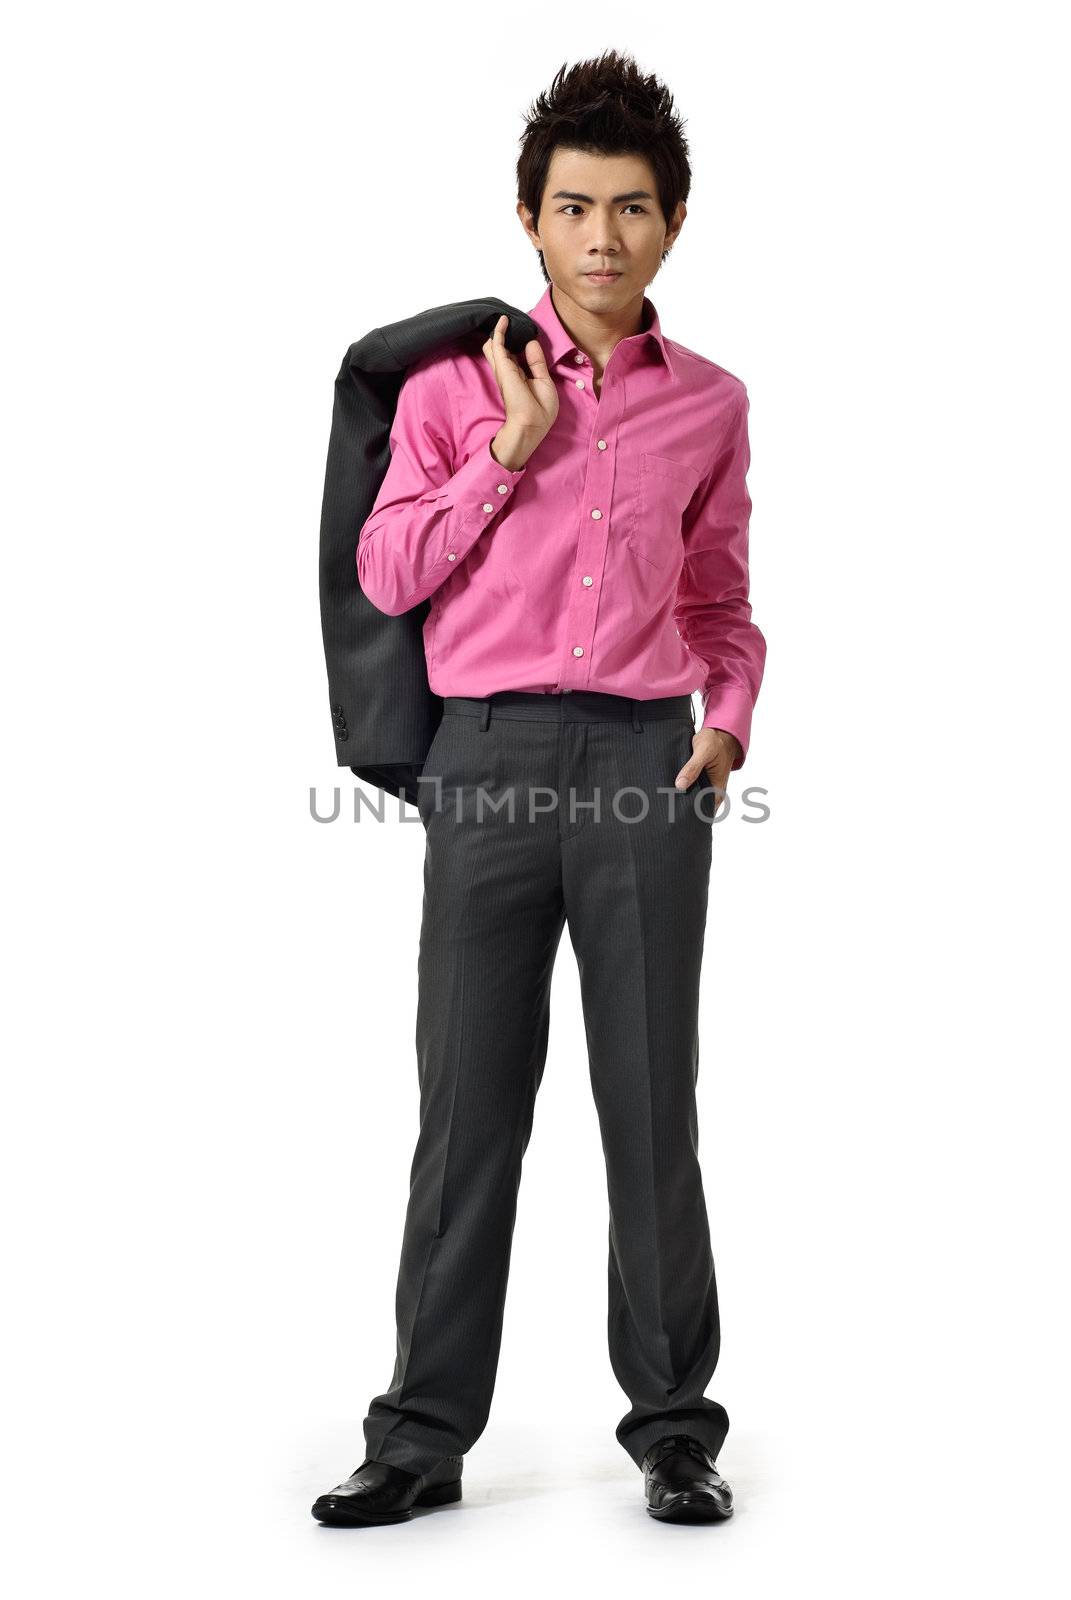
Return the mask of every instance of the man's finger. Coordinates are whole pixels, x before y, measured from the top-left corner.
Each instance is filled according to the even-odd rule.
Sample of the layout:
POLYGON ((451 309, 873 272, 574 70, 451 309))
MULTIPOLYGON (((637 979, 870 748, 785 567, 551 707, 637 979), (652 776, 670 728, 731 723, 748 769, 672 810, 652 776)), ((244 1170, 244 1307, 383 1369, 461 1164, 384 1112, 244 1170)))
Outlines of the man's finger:
POLYGON ((505 343, 506 317, 504 313, 497 322, 490 338, 484 343, 483 350, 497 377, 501 374, 511 370, 523 378, 525 375, 519 363, 505 343))
POLYGON ((729 769, 707 764, 700 759, 692 758, 679 772, 675 781, 675 786, 682 789, 689 787, 705 769, 713 787, 721 794, 725 794, 729 777, 729 769))
POLYGON ((497 319, 489 337, 484 341, 483 350, 488 355, 495 345, 504 350, 504 331, 506 322, 505 313, 497 319))
POLYGON ((531 339, 525 346, 525 358, 530 372, 533 378, 549 378, 549 373, 543 349, 538 339, 531 339))

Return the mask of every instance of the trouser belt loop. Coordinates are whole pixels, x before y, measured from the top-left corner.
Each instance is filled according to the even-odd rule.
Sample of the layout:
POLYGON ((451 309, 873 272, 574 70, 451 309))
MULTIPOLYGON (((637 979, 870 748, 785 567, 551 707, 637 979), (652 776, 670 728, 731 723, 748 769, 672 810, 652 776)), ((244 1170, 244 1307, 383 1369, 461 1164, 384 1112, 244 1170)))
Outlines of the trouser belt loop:
POLYGON ((631 700, 632 708, 632 717, 634 730, 639 733, 642 728, 642 720, 638 709, 639 703, 636 699, 631 700))
POLYGON ((484 700, 480 713, 479 724, 481 731, 486 731, 489 725, 491 710, 491 704, 489 700, 484 700))

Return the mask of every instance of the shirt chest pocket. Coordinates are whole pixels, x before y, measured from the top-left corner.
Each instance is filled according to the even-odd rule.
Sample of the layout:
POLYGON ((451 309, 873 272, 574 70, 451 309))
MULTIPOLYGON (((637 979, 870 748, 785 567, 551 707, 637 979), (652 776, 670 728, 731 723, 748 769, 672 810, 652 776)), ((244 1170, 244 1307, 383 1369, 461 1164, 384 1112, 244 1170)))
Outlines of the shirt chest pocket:
POLYGON ((688 465, 648 451, 641 454, 634 510, 629 526, 628 543, 637 555, 654 567, 679 566, 682 557, 682 517, 700 481, 700 473, 688 465))

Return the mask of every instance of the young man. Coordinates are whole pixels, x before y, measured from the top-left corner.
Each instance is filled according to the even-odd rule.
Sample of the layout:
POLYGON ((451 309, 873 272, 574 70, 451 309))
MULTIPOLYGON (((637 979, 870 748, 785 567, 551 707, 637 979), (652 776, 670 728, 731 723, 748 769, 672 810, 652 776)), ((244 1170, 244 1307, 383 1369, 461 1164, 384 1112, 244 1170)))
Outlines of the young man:
POLYGON ((666 336, 646 289, 681 232, 690 177, 685 141, 665 90, 614 51, 560 75, 530 116, 519 161, 519 217, 549 285, 531 313, 541 332, 518 363, 504 346, 504 317, 478 355, 447 345, 408 371, 391 433, 392 461, 356 549, 360 582, 374 605, 394 615, 431 600, 424 635, 430 685, 445 707, 422 774, 420 813, 427 832, 416 1035, 422 1107, 397 1286, 397 1354, 391 1386, 371 1401, 364 1425, 367 1460, 312 1508, 320 1522, 351 1525, 407 1519, 414 1508, 460 1500, 462 1459, 486 1426, 497 1366, 518 1187, 547 1049, 551 971, 565 921, 579 964, 590 1068, 606 1161, 610 1209, 608 1338, 613 1369, 631 1404, 615 1435, 644 1474, 647 1510, 663 1520, 724 1520, 733 1498, 715 1463, 729 1425, 724 1407, 703 1395, 719 1354, 718 1301, 697 1143, 698 1004, 716 795, 744 762, 766 651, 748 604, 747 392, 738 378, 666 336), (703 692, 703 725, 695 731, 692 691, 703 692))

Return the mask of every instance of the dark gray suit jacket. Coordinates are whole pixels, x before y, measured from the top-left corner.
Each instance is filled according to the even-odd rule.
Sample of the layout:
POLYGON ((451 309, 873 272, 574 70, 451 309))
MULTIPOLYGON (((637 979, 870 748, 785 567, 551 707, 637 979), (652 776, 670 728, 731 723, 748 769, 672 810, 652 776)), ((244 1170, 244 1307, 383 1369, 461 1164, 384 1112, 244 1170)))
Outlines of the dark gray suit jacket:
POLYGON ((337 761, 366 782, 417 805, 417 780, 442 714, 443 699, 433 694, 428 683, 422 629, 431 603, 426 600, 404 614, 389 617, 373 606, 360 587, 355 556, 361 528, 370 514, 390 461, 389 435, 406 369, 430 350, 455 340, 479 356, 501 313, 509 315, 506 346, 519 357, 528 341, 539 336, 537 326, 527 314, 493 296, 433 308, 369 332, 348 349, 336 382, 321 518, 319 571, 321 616, 337 761))

